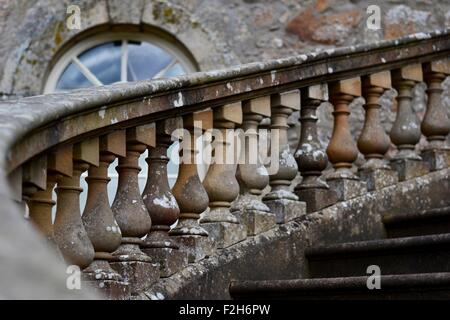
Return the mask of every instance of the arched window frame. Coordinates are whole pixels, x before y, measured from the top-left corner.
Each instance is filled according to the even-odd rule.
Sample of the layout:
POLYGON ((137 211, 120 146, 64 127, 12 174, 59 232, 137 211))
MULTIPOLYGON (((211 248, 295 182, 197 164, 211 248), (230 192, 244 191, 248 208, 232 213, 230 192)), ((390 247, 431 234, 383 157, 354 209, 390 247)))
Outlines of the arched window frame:
MULTIPOLYGON (((51 70, 47 78, 44 88, 44 94, 54 92, 58 82, 62 74, 68 65, 73 62, 83 69, 80 65, 77 57, 84 52, 96 46, 110 42, 118 41, 122 41, 121 64, 121 81, 126 82, 126 68, 128 60, 128 56, 126 48, 123 44, 129 41, 136 41, 147 42, 157 46, 169 53, 174 59, 174 63, 179 62, 184 70, 189 73, 198 71, 192 60, 184 54, 176 44, 161 37, 148 33, 126 32, 108 32, 92 36, 77 43, 71 47, 61 55, 51 70)), ((102 85, 90 76, 88 70, 80 70, 88 79, 94 85, 102 85)))

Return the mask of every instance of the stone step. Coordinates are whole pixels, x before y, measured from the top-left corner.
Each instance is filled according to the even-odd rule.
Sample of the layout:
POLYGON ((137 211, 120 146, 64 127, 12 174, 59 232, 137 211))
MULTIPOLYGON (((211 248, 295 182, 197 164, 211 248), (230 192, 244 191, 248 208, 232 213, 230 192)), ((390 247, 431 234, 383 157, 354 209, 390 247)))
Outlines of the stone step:
POLYGON ((400 215, 385 214, 383 217, 383 221, 388 237, 392 238, 416 236, 447 233, 450 233, 450 207, 445 207, 441 208, 437 208, 429 210, 426 210, 415 213, 400 214, 400 215))
POLYGON ((381 270, 381 274, 406 274, 417 273, 450 272, 450 234, 442 234, 425 236, 400 238, 346 243, 338 244, 307 249, 305 253, 309 263, 309 277, 315 278, 357 276, 363 276, 367 275, 367 268, 371 265, 375 265, 379 266, 381 270))
POLYGON ((259 298, 277 300, 278 299, 310 300, 323 299, 338 300, 355 299, 373 300, 380 299, 386 300, 407 299, 444 299, 448 300, 450 297, 450 273, 431 273, 427 274, 385 275, 380 277, 380 289, 368 289, 367 284, 367 277, 326 278, 320 279, 269 280, 267 281, 236 281, 231 283, 230 288, 230 294, 233 299, 257 299, 259 298))

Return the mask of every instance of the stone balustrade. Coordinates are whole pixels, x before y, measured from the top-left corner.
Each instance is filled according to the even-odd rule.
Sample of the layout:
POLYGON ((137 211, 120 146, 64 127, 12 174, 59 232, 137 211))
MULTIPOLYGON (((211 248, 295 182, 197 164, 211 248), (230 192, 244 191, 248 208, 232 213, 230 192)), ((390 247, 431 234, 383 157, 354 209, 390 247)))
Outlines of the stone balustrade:
POLYGON ((450 149, 444 144, 450 129, 447 107, 443 101, 441 83, 450 72, 450 32, 437 32, 398 40, 242 66, 218 72, 199 73, 172 79, 123 84, 1 103, 10 108, 0 115, 0 141, 3 194, 15 204, 15 211, 28 211, 31 225, 48 239, 50 249, 68 264, 78 266, 82 271, 84 283, 111 299, 128 299, 151 288, 158 281, 181 271, 190 263, 195 263, 259 234, 334 204, 450 165, 450 149), (328 146, 320 144, 317 133, 317 110, 327 101, 333 105, 334 126, 328 146), (380 121, 381 95, 390 88, 396 89, 396 119, 390 132, 386 132, 380 121), (353 108, 351 102, 358 97, 364 97, 365 122, 360 137, 352 137, 348 120, 353 108), (423 80, 427 86, 428 106, 422 122, 414 112, 411 99, 413 86, 423 80), (180 162, 178 177, 172 189, 168 182, 168 149, 175 140, 180 140, 180 162), (289 114, 300 111, 301 136, 295 152, 291 152, 287 136, 289 114), (115 200, 110 204, 107 191, 108 168, 117 157, 119 182, 115 200), (148 148, 148 174, 146 188, 141 192, 138 185, 139 157, 148 148), (87 170, 88 200, 82 215, 80 207, 80 178, 87 170), (198 153, 212 159, 204 179, 200 179, 198 153), (209 148, 200 149, 200 140, 207 132, 212 138, 209 148), (420 151, 418 145, 422 134, 427 138, 427 146, 420 151), (263 142, 270 142, 269 155, 261 154, 263 142), (391 145, 397 149, 391 160, 385 156, 391 145), (270 139, 263 139, 261 127, 269 128, 270 139), (363 165, 355 165, 359 152, 365 159, 363 165), (56 204, 56 216, 52 219, 52 209, 56 204), (297 175, 303 177, 299 183, 294 182, 297 175))

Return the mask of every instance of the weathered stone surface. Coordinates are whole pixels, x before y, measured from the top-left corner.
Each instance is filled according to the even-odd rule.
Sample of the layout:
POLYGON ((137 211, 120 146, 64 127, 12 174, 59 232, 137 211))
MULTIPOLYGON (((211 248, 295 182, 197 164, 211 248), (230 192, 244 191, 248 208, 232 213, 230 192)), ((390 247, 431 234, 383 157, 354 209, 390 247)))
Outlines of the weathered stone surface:
POLYGON ((390 165, 393 170, 397 171, 399 181, 409 180, 410 179, 424 175, 428 173, 430 169, 426 163, 420 160, 404 159, 397 160, 391 161, 390 165))
POLYGON ((201 223, 202 227, 209 233, 209 237, 213 238, 215 242, 218 249, 226 248, 232 245, 242 241, 246 239, 247 235, 247 227, 240 223, 220 222, 213 222, 211 223, 201 223))
POLYGON ((398 177, 397 172, 388 168, 379 168, 375 169, 364 169, 358 172, 360 178, 366 183, 367 189, 369 191, 377 190, 388 186, 396 184, 398 181, 398 177))
POLYGON ((179 249, 167 247, 163 248, 147 248, 142 250, 159 264, 159 273, 160 277, 168 277, 182 269, 186 267, 188 263, 188 257, 187 253, 179 249))
POLYGON ((269 230, 276 226, 276 217, 273 213, 255 210, 250 210, 244 209, 241 216, 242 222, 247 228, 247 236, 253 236, 269 230))
POLYGON ((268 200, 263 202, 270 208, 271 212, 275 214, 277 224, 284 224, 288 222, 298 218, 302 216, 306 213, 306 203, 304 202, 292 200, 284 199, 277 199, 273 200, 268 200))
POLYGON ((287 25, 287 31, 298 36, 301 41, 312 41, 324 44, 342 44, 352 35, 352 31, 359 23, 362 18, 361 11, 354 6, 349 5, 345 5, 340 8, 338 12, 329 13, 325 10, 331 6, 327 1, 317 1, 315 5, 311 5, 304 10, 287 25))
POLYGON ((311 189, 299 189, 295 190, 295 194, 298 196, 299 200, 306 203, 306 213, 314 212, 322 209, 334 204, 338 201, 336 194, 332 189, 319 188, 311 189))
POLYGON ((434 171, 444 169, 450 166, 450 149, 429 149, 431 150, 426 150, 422 151, 421 156, 423 160, 423 161, 427 163, 430 170, 430 171, 434 171))
POLYGON ((338 201, 343 201, 351 199, 357 197, 366 193, 367 191, 366 183, 362 181, 358 180, 342 178, 335 178, 331 179, 328 179, 327 182, 329 185, 331 190, 335 191, 338 201))
POLYGON ((174 238, 180 246, 180 250, 184 251, 187 254, 189 263, 197 262, 205 258, 211 256, 215 252, 216 248, 216 243, 212 237, 208 236, 198 236, 190 235, 188 236, 174 236, 174 238))
POLYGON ((119 281, 109 280, 95 281, 90 280, 82 282, 82 287, 85 286, 88 290, 93 292, 99 296, 105 299, 112 300, 128 300, 131 294, 130 291, 130 287, 128 283, 119 281))
POLYGON ((387 39, 392 39, 400 37, 405 35, 414 33, 419 32, 425 29, 432 21, 432 16, 431 12, 426 11, 422 10, 416 10, 404 4, 400 4, 394 6, 388 10, 384 17, 384 37, 387 39))
POLYGON ((152 285, 159 279, 159 265, 156 263, 152 263, 137 261, 122 261, 120 262, 114 262, 110 263, 111 267, 117 272, 121 275, 124 281, 129 284, 129 290, 131 295, 134 295, 138 293, 148 289, 152 285))

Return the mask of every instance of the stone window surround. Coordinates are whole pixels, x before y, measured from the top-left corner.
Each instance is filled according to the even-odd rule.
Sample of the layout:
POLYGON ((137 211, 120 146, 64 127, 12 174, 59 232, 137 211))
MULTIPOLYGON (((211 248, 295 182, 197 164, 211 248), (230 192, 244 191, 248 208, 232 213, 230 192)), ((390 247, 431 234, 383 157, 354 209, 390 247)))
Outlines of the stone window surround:
POLYGON ((147 42, 156 45, 170 54, 174 59, 180 63, 187 72, 193 72, 198 71, 198 69, 193 61, 183 53, 183 50, 177 46, 177 44, 164 38, 154 34, 146 32, 109 32, 98 32, 83 40, 70 45, 68 49, 63 54, 59 56, 56 62, 51 69, 46 79, 43 92, 44 94, 53 92, 61 75, 73 59, 89 49, 104 43, 116 41, 136 41, 147 42))

